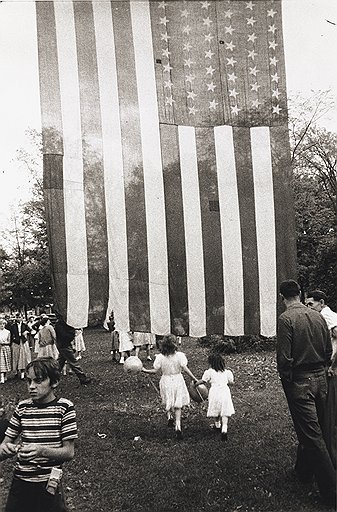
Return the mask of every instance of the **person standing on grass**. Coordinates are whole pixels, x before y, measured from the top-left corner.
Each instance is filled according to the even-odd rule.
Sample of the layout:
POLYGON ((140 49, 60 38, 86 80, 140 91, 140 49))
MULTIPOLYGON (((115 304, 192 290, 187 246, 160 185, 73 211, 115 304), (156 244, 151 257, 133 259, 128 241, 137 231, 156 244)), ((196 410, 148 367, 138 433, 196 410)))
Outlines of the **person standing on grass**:
POLYGON ((279 316, 277 331, 277 366, 296 432, 299 442, 295 470, 300 480, 309 483, 314 475, 323 501, 329 505, 336 506, 336 473, 323 436, 324 421, 327 392, 327 370, 330 364, 332 349, 329 330, 323 317, 317 312, 307 307, 300 302, 300 287, 296 281, 290 280, 280 283, 280 294, 287 310, 279 316))
POLYGON ((185 354, 177 351, 176 336, 172 334, 163 337, 160 346, 160 354, 157 355, 153 364, 153 369, 149 369, 143 368, 142 371, 146 373, 156 373, 160 370, 162 374, 159 385, 162 402, 166 409, 168 421, 168 426, 172 426, 175 424, 175 428, 177 439, 182 439, 181 422, 181 411, 183 406, 189 405, 190 401, 190 397, 182 372, 183 371, 189 375, 193 381, 197 382, 196 378, 187 366, 188 362, 185 354), (173 418, 173 413, 175 417, 175 423, 173 418))
POLYGON ((210 383, 211 386, 209 391, 207 417, 211 417, 215 418, 215 427, 217 430, 221 430, 221 438, 223 441, 227 441, 228 420, 235 412, 228 384, 234 383, 234 378, 233 373, 225 368, 225 363, 221 354, 215 353, 208 357, 209 368, 204 372, 201 380, 195 384, 210 383))
POLYGON ((71 370, 75 373, 79 380, 81 384, 85 385, 91 383, 92 379, 85 374, 76 358, 76 353, 72 345, 75 337, 75 328, 68 325, 59 315, 55 324, 56 340, 57 348, 59 352, 58 361, 60 368, 61 373, 66 362, 68 363, 71 370))
POLYGON ((7 379, 7 373, 11 372, 12 366, 11 356, 10 339, 10 331, 5 328, 6 322, 4 318, 0 318, 0 383, 3 384, 7 379))
POLYGON ((26 370, 26 375, 30 399, 19 402, 7 427, 4 440, 0 445, 0 461, 18 455, 12 483, 9 493, 5 512, 65 512, 65 507, 62 486, 60 481, 50 488, 50 479, 51 473, 59 472, 63 463, 71 460, 74 456, 74 441, 77 437, 76 415, 73 403, 65 398, 56 398, 55 391, 60 379, 60 371, 57 362, 51 357, 37 359, 28 364, 26 370))

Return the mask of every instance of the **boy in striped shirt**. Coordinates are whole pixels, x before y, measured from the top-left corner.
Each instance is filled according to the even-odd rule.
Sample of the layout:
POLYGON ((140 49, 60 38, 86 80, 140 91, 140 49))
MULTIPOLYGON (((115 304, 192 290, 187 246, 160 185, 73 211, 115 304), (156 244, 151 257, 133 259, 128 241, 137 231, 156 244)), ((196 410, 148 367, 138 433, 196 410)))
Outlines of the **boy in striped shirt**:
POLYGON ((55 391, 60 379, 59 363, 50 357, 36 359, 27 365, 26 374, 30 399, 21 401, 18 405, 9 423, 4 440, 0 446, 0 461, 18 454, 13 481, 10 489, 5 512, 62 512, 66 511, 61 485, 57 486, 55 494, 47 491, 47 484, 53 468, 61 468, 61 464, 74 458, 74 441, 77 437, 77 430, 75 409, 71 401, 63 398, 56 398, 55 391), (15 443, 20 437, 20 444, 15 443))

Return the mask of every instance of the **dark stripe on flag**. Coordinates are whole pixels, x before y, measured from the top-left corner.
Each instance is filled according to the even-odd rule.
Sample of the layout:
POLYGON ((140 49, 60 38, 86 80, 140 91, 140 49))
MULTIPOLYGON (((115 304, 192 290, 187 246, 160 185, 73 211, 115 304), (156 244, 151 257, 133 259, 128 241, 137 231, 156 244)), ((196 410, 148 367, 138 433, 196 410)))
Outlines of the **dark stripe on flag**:
POLYGON ((214 132, 213 128, 196 128, 196 138, 201 211, 204 265, 206 305, 206 333, 224 333, 224 293, 223 270, 222 247, 219 202, 216 162, 214 140, 214 132))
POLYGON ((186 254, 183 209, 181 173, 179 155, 179 150, 177 132, 177 127, 168 125, 160 125, 162 154, 166 217, 168 260, 169 290, 170 302, 171 330, 176 335, 189 333, 188 310, 187 282, 186 265, 186 254))
POLYGON ((233 133, 237 176, 241 231, 244 287, 244 309, 245 313, 244 326, 245 333, 250 334, 258 334, 260 330, 259 295, 259 280, 257 254, 256 221, 255 214, 254 187, 252 169, 251 140, 249 128, 243 128, 233 127, 233 133))
POLYGON ((104 195, 104 178, 101 121, 100 112, 97 60, 95 48, 95 39, 92 6, 91 2, 74 2, 74 13, 77 49, 82 136, 83 154, 83 173, 85 208, 86 233, 88 262, 89 296, 89 307, 90 315, 95 319, 106 310, 108 301, 108 263, 106 213, 104 195))
POLYGON ((125 192, 127 228, 129 290, 130 328, 135 331, 151 331, 150 319, 148 259, 147 248, 147 234, 145 204, 144 181, 137 90, 137 86, 132 38, 130 10, 129 2, 120 2, 117 6, 113 5, 112 13, 115 38, 118 82, 120 84, 119 92, 122 137, 123 145, 125 192))
POLYGON ((65 318, 67 313, 67 259, 65 229, 64 202, 63 179, 63 155, 43 155, 44 203, 47 222, 47 227, 52 283, 55 309, 65 318))

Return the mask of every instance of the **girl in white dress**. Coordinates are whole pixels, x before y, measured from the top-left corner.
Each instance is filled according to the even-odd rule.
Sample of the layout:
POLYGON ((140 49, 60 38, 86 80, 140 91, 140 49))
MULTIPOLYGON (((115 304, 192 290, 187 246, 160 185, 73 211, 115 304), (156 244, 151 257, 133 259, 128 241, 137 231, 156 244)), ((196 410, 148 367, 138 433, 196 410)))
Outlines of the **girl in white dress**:
POLYGON ((161 353, 157 355, 153 364, 153 369, 142 369, 146 373, 155 373, 160 370, 162 374, 159 385, 162 402, 166 409, 168 421, 168 426, 174 426, 173 413, 175 417, 175 428, 177 439, 182 439, 181 424, 181 411, 182 407, 190 404, 190 396, 185 381, 181 372, 184 371, 196 382, 196 378, 187 366, 188 362, 185 354, 181 352, 177 351, 176 335, 163 336, 160 349, 161 353))
POLYGON ((80 328, 79 329, 75 329, 75 339, 74 339, 76 355, 76 359, 78 360, 82 359, 82 354, 86 349, 83 336, 83 330, 84 329, 80 328))
POLYGON ((215 418, 215 428, 219 430, 221 429, 221 438, 223 441, 227 441, 228 418, 235 413, 230 390, 228 384, 232 384, 234 381, 233 373, 229 370, 225 369, 225 363, 221 354, 215 353, 208 357, 209 368, 204 373, 201 380, 197 382, 197 385, 203 383, 210 383, 211 385, 209 392, 207 417, 211 417, 215 418))
POLYGON ((12 367, 11 362, 11 358, 10 335, 10 331, 5 328, 6 323, 5 319, 0 318, 0 383, 4 383, 7 378, 7 373, 11 371, 12 367))

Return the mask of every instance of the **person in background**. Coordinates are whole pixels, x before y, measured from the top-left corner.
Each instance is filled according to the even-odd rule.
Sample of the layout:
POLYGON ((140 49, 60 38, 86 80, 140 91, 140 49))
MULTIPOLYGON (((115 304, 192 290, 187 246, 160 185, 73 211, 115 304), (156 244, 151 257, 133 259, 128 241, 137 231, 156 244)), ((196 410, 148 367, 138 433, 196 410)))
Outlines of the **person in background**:
POLYGON ((337 352, 337 313, 331 310, 331 308, 326 304, 327 300, 327 296, 323 291, 319 290, 308 291, 308 295, 305 303, 309 307, 319 312, 324 318, 331 333, 333 354, 333 359, 337 352))
POLYGON ((279 316, 277 330, 277 367, 297 436, 299 442, 295 470, 299 479, 304 482, 310 482, 314 476, 322 499, 328 506, 336 506, 336 473, 324 439, 323 431, 326 411, 327 383, 327 370, 331 362, 332 348, 329 330, 325 321, 319 313, 305 306, 300 300, 300 287, 296 281, 288 280, 280 284, 280 295, 287 309, 279 316))
POLYGON ((133 334, 133 344, 135 348, 135 354, 138 358, 139 356, 140 350, 144 347, 146 351, 147 359, 148 361, 152 361, 151 354, 151 347, 153 339, 153 335, 151 333, 143 332, 136 332, 136 330, 133 334))
POLYGON ((12 370, 16 372, 17 376, 20 376, 23 380, 24 376, 24 372, 27 365, 31 360, 31 354, 29 346, 27 339, 28 338, 29 328, 27 324, 23 322, 23 318, 21 314, 17 314, 14 323, 10 327, 11 339, 12 361, 12 370))
POLYGON ((57 360, 58 356, 58 351, 56 347, 56 333, 48 317, 42 317, 40 323, 40 328, 38 332, 38 357, 51 357, 57 360))
POLYGON ((124 331, 119 331, 119 348, 120 358, 119 362, 120 364, 124 364, 125 360, 130 354, 134 347, 132 340, 132 335, 131 331, 123 332, 124 331))
POLYGON ((61 316, 59 316, 55 324, 56 340, 56 345, 59 352, 58 362, 61 370, 62 371, 65 364, 67 362, 69 366, 79 379, 80 383, 84 385, 92 383, 92 379, 85 374, 76 358, 76 353, 72 345, 74 341, 75 335, 75 328, 69 325, 63 320, 61 316))
POLYGON ((111 349, 110 353, 112 356, 112 361, 117 362, 118 362, 117 355, 119 352, 119 334, 117 330, 115 329, 115 325, 113 313, 111 313, 109 317, 109 322, 108 320, 107 325, 111 338, 111 349))
POLYGON ((74 346, 76 354, 76 358, 77 360, 81 360, 82 358, 82 354, 86 349, 83 336, 83 330, 84 329, 80 328, 79 329, 75 329, 75 333, 74 346))
POLYGON ((7 374, 11 371, 12 367, 11 360, 11 352, 10 341, 11 337, 10 335, 10 331, 5 328, 6 322, 5 318, 0 318, 0 383, 3 384, 7 379, 7 374))

